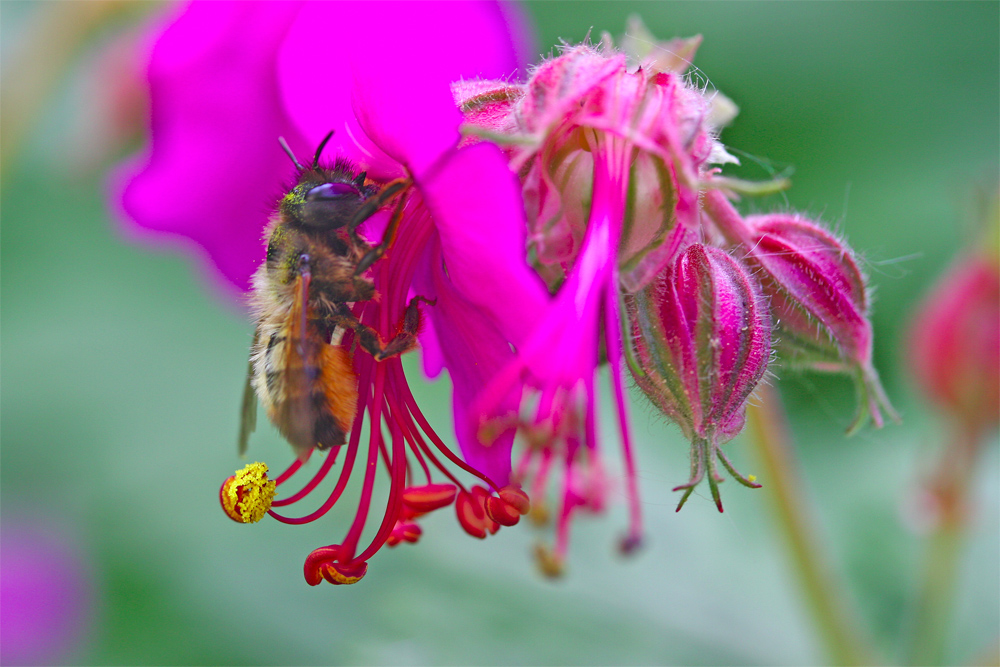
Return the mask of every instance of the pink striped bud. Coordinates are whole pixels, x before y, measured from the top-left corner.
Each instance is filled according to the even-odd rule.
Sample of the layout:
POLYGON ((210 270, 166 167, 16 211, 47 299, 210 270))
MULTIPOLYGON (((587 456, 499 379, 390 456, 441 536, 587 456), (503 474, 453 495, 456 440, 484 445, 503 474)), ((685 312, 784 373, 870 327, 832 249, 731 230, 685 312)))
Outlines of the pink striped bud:
POLYGON ((626 301, 632 332, 632 371, 640 387, 659 408, 678 423, 692 443, 690 481, 674 490, 685 491, 677 510, 683 505, 701 479, 707 475, 716 506, 723 511, 717 485, 721 478, 716 471, 716 456, 738 481, 755 489, 760 486, 737 472, 719 446, 742 430, 745 417, 745 402, 765 373, 770 356, 771 320, 758 284, 741 264, 719 248, 694 243, 648 286, 626 301))
POLYGON ((1000 419, 1000 293, 1000 269, 994 259, 975 254, 962 258, 942 277, 923 303, 911 329, 909 358, 917 380, 926 394, 972 433, 983 434, 996 427, 1000 419))
POLYGON ((775 318, 776 349, 780 360, 794 367, 818 371, 847 373, 854 378, 859 398, 857 413, 848 432, 855 433, 870 417, 877 428, 884 425, 883 411, 894 421, 899 420, 884 391, 872 363, 873 332, 869 316, 870 298, 864 277, 855 261, 852 249, 816 222, 794 214, 775 214, 741 217, 721 192, 713 191, 705 196, 706 211, 729 242, 741 246, 747 262, 760 280, 775 318))

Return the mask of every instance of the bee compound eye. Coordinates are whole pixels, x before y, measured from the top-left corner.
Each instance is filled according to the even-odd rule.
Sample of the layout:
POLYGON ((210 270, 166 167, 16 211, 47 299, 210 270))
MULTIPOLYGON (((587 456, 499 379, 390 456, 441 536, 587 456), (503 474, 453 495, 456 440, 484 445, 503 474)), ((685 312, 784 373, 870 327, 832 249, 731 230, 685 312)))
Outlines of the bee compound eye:
POLYGON ((354 185, 336 182, 334 183, 326 183, 313 188, 306 193, 306 201, 334 201, 361 197, 361 193, 354 185))

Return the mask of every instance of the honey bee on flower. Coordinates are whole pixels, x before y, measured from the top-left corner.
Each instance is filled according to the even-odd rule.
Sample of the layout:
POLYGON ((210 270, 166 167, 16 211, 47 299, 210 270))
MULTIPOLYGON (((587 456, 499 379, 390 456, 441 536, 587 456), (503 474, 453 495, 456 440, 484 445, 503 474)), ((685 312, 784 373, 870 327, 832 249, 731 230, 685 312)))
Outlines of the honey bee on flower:
POLYGON ((510 480, 510 438, 486 449, 455 419, 461 456, 440 437, 421 410, 403 371, 400 356, 419 345, 449 368, 456 394, 455 413, 462 415, 487 378, 513 354, 511 348, 545 304, 545 293, 522 257, 523 212, 515 182, 497 148, 458 149, 460 114, 451 101, 448 83, 463 76, 500 76, 519 67, 503 8, 495 3, 462 3, 429 15, 421 5, 401 5, 380 23, 379 37, 350 32, 339 41, 347 58, 324 71, 323 85, 316 85, 316 72, 283 64, 312 61, 316 34, 344 22, 356 5, 271 3, 229 4, 193 2, 157 37, 149 65, 154 133, 149 161, 124 167, 122 205, 141 227, 179 233, 191 228, 221 276, 243 290, 253 282, 256 331, 239 441, 246 444, 258 399, 299 456, 281 474, 269 474, 266 464, 255 463, 227 479, 219 495, 225 514, 242 523, 266 518, 294 525, 318 520, 342 500, 348 482, 359 477, 361 491, 354 518, 337 542, 313 550, 303 562, 307 583, 353 584, 365 575, 369 560, 383 547, 419 541, 421 515, 452 507, 461 530, 480 539, 517 522, 529 508, 527 496, 510 480), (456 39, 442 39, 401 64, 399 52, 415 42, 419 24, 456 39), (175 162, 178 146, 198 135, 197 150, 213 160, 175 162), (196 184, 216 182, 220 170, 228 175, 226 197, 210 196, 196 184), (314 491, 329 475, 337 478, 332 490, 316 502, 314 491), (225 119, 211 136, 198 134, 208 118, 225 119), (188 35, 211 35, 192 58, 188 35), (377 499, 377 477, 388 476, 389 494, 377 499), (323 462, 309 473, 305 460, 320 457, 323 462), (294 155, 317 155, 305 168, 294 155), (276 138, 285 136, 288 152, 281 151, 276 138), (238 63, 238 67, 219 69, 221 61, 238 63), (277 57, 298 50, 297 58, 277 57))

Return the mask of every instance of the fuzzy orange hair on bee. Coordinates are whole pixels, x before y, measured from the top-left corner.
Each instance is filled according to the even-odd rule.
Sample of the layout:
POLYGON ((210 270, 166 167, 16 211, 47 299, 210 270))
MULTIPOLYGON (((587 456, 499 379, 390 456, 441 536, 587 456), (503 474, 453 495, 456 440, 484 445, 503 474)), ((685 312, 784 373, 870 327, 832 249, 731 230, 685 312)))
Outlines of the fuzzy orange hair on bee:
POLYGON ((238 446, 243 455, 255 425, 258 397, 268 416, 302 459, 314 448, 326 449, 344 444, 354 422, 359 397, 351 350, 341 345, 346 332, 353 332, 354 343, 379 361, 408 351, 416 347, 416 333, 420 323, 419 296, 410 301, 398 334, 386 342, 373 328, 362 323, 352 311, 353 304, 377 298, 374 282, 366 274, 391 245, 402 216, 410 181, 402 178, 383 185, 369 181, 365 172, 358 173, 351 163, 340 159, 327 166, 320 166, 319 159, 332 131, 318 146, 311 167, 302 167, 283 138, 278 140, 297 168, 295 185, 281 199, 264 233, 267 240, 266 260, 253 276, 250 304, 256 322, 243 401, 238 446), (372 245, 358 233, 358 226, 397 199, 381 243, 372 245))

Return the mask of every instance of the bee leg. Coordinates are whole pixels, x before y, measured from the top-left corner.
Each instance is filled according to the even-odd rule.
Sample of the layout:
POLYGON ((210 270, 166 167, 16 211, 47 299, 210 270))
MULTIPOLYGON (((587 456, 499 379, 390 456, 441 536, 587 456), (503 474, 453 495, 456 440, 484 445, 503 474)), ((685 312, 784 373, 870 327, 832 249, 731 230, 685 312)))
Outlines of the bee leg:
POLYGON ((354 276, 359 276, 384 255, 385 251, 391 244, 395 237, 402 216, 406 201, 405 193, 399 200, 394 210, 382 240, 379 244, 369 249, 362 257, 354 271, 354 276))
POLYGON ((396 194, 410 187, 412 180, 407 179, 397 179, 389 183, 376 195, 362 205, 348 224, 347 230, 351 240, 357 247, 368 247, 367 243, 357 235, 357 227, 390 201, 396 194))
POLYGON ((417 344, 416 336, 420 326, 421 316, 418 304, 422 301, 430 305, 435 305, 437 301, 421 296, 416 296, 410 300, 405 313, 401 330, 384 347, 379 354, 372 354, 379 361, 413 350, 417 344))
POLYGON ((378 361, 382 361, 389 358, 400 355, 415 348, 417 344, 416 336, 420 323, 419 301, 432 305, 436 304, 436 300, 431 300, 421 296, 415 296, 409 303, 405 313, 401 330, 387 343, 383 343, 381 337, 376 330, 362 323, 346 308, 337 316, 336 321, 338 325, 350 328, 356 332, 358 344, 378 361))

